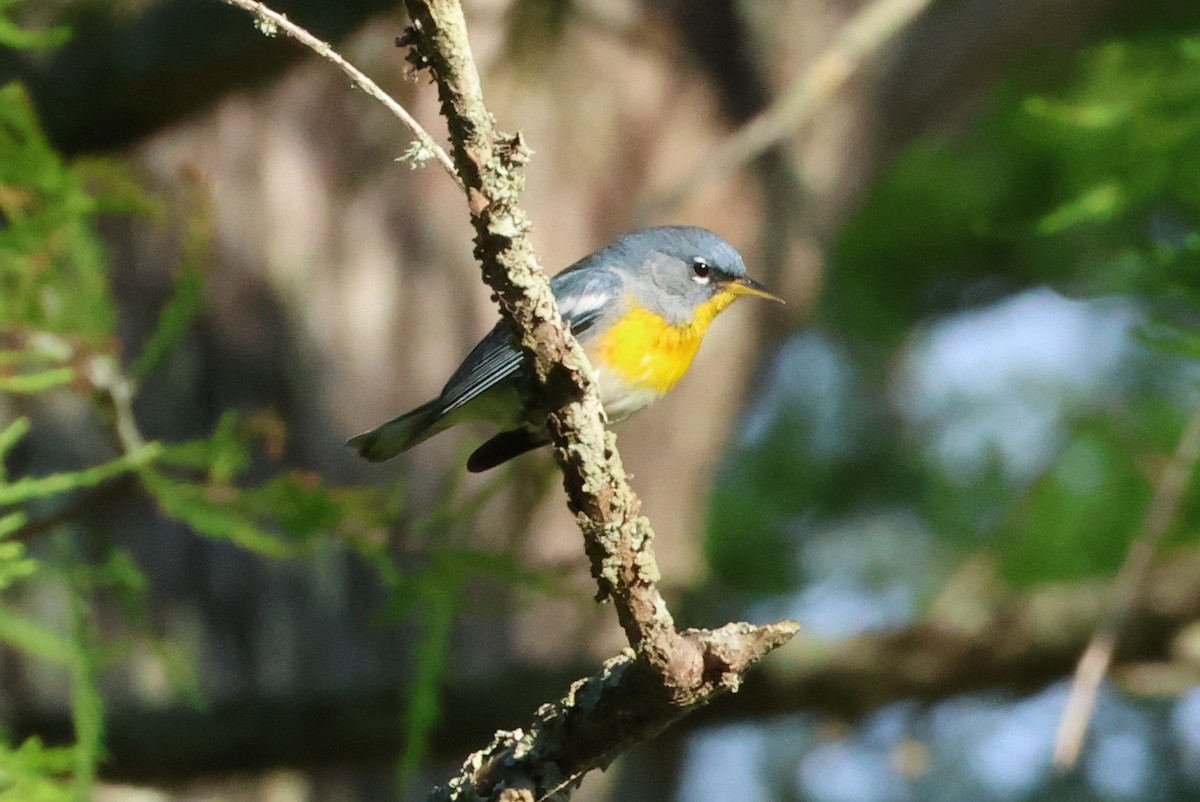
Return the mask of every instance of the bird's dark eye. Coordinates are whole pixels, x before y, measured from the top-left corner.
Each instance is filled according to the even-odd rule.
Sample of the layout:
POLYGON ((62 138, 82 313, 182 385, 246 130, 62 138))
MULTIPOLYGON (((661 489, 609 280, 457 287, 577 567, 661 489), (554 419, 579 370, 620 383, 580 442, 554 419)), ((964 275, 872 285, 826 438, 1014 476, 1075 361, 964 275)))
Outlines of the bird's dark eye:
POLYGON ((710 265, 702 258, 694 258, 691 266, 694 279, 701 283, 707 283, 710 277, 711 269, 710 265))

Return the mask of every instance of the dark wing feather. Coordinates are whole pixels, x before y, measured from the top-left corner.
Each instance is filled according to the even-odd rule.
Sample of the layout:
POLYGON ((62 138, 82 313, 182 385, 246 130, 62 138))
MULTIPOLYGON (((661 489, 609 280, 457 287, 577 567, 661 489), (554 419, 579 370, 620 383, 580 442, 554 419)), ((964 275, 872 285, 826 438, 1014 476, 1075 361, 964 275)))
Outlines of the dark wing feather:
MULTIPOLYGON (((514 344, 506 326, 502 321, 474 348, 448 381, 440 396, 442 416, 461 407, 512 376, 520 369, 522 362, 521 352, 514 344)), ((621 285, 619 277, 609 270, 597 267, 590 270, 579 270, 590 261, 586 260, 553 277, 551 286, 564 318, 577 337, 587 331, 620 297, 621 285)))
POLYGON ((547 444, 550 439, 543 433, 536 433, 528 429, 523 428, 502 432, 494 436, 477 448, 469 457, 467 463, 468 472, 476 473, 486 471, 529 451, 547 444))
POLYGON ((520 352, 512 345, 512 341, 503 323, 500 323, 479 342, 447 382, 441 393, 441 414, 446 414, 466 404, 512 375, 520 366, 520 352))

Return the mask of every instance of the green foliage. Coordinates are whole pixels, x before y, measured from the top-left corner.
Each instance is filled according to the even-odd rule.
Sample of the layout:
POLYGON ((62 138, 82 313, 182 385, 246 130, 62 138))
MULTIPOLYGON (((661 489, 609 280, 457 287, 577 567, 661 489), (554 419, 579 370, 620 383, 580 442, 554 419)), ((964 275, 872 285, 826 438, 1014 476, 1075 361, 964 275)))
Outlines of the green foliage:
MULTIPOLYGON (((415 618, 421 633, 411 657, 415 674, 406 682, 407 700, 404 727, 405 734, 403 750, 396 760, 397 792, 403 797, 408 782, 416 773, 425 754, 441 712, 440 692, 450 666, 451 640, 456 615, 464 605, 464 590, 471 580, 480 576, 493 576, 508 582, 544 589, 545 580, 522 570, 509 560, 472 549, 438 548, 431 553, 428 563, 412 573, 402 574, 388 562, 381 568, 381 574, 389 586, 390 604, 382 615, 387 619, 415 618)), ((464 512, 463 516, 453 520, 439 516, 442 525, 452 529, 471 526, 478 512, 480 498, 491 494, 486 488, 458 508, 464 512)))
POLYGON ((163 451, 159 443, 149 443, 128 453, 117 457, 110 461, 78 471, 57 473, 42 477, 24 477, 14 481, 0 483, 0 506, 21 504, 31 500, 64 493, 82 488, 93 487, 122 474, 143 466, 154 460, 163 451))
MULTIPOLYGON (((846 515, 857 515, 863 507, 879 508, 909 502, 915 484, 913 469, 882 442, 861 436, 879 424, 876 410, 858 406, 857 398, 869 391, 860 375, 847 366, 812 369, 824 391, 807 390, 803 395, 786 397, 772 411, 774 418, 754 440, 732 449, 714 484, 708 500, 705 555, 715 578, 728 588, 755 594, 781 593, 795 585, 801 573, 798 561, 790 557, 797 534, 811 524, 820 525, 846 515)), ((840 365, 847 354, 831 355, 825 359, 840 365)))
POLYGON ((99 663, 99 636, 94 624, 85 585, 73 580, 82 567, 76 562, 68 564, 68 588, 72 653, 70 662, 72 722, 75 736, 73 797, 80 802, 91 799, 91 789, 98 766, 104 755, 103 751, 104 711, 98 683, 99 663))
POLYGON ((918 318, 963 304, 963 293, 980 280, 1002 277, 1011 287, 1046 281, 1065 291, 1087 294, 1136 293, 1160 305, 1187 299, 1194 309, 1200 298, 1197 256, 1200 240, 1194 228, 1200 213, 1200 23, 1193 18, 1191 29, 1112 40, 1082 52, 1064 67, 1015 77, 992 97, 989 109, 966 136, 927 139, 905 152, 843 232, 834 256, 824 310, 837 327, 876 342, 895 342, 918 318))
POLYGON ((865 205, 846 226, 832 259, 828 284, 821 300, 821 312, 833 327, 881 347, 893 345, 921 315, 937 310, 932 286, 964 284, 993 274, 1012 258, 1013 244, 1006 233, 1016 227, 1026 189, 1024 176, 1014 175, 1002 158, 987 150, 965 152, 947 142, 927 142, 916 145, 901 156, 891 173, 874 188, 865 205))
MULTIPOLYGON (((90 390, 76 366, 110 347, 116 316, 108 288, 106 254, 96 229, 96 214, 108 204, 85 189, 85 169, 65 162, 51 147, 40 130, 27 94, 17 85, 0 88, 0 210, 7 224, 0 232, 0 331, 5 347, 0 353, 0 392, 41 395, 63 388, 90 390)), ((99 645, 90 621, 89 598, 69 580, 65 585, 71 621, 66 634, 0 605, 0 641, 28 657, 65 667, 70 677, 71 711, 76 743, 69 748, 46 750, 33 738, 15 748, 0 743, 0 799, 89 799, 97 765, 102 756, 103 711, 97 680, 99 645)), ((18 417, 0 430, 0 508, 8 508, 0 518, 0 587, 14 600, 27 583, 50 581, 19 540, 33 516, 29 505, 96 486, 152 462, 162 449, 154 443, 131 449, 107 461, 75 471, 9 478, 2 459, 30 430, 30 420, 18 417)), ((89 570, 85 562, 75 556, 61 560, 68 576, 89 570)), ((5 24, 0 25, 0 38, 15 44, 5 24)))
POLYGON ((389 603, 379 616, 382 623, 412 619, 421 632, 412 656, 414 675, 404 683, 407 696, 404 747, 396 762, 397 792, 403 797, 425 754, 441 712, 440 691, 451 668, 451 637, 456 614, 474 601, 480 613, 493 614, 495 609, 489 598, 471 598, 470 584, 486 577, 543 593, 556 591, 547 577, 522 568, 514 558, 451 545, 456 535, 473 531, 484 517, 486 505, 505 483, 500 473, 492 481, 473 491, 465 491, 461 484, 461 472, 456 469, 438 507, 409 526, 418 541, 422 535, 438 535, 419 565, 398 565, 379 545, 364 541, 359 544, 360 552, 375 565, 388 590, 389 603))
POLYGON ((6 470, 4 464, 4 459, 8 453, 28 432, 31 424, 27 418, 21 417, 14 420, 0 431, 0 480, 6 480, 6 470))
POLYGON ((27 92, 17 84, 0 88, 0 211, 8 225, 0 229, 0 323, 7 327, 19 326, 87 337, 94 341, 109 335, 115 323, 114 310, 108 291, 103 247, 95 230, 96 201, 85 189, 78 173, 59 156, 42 133, 27 92))
MULTIPOLYGON (((1030 387, 1038 402, 1059 403, 1066 425, 1057 452, 1037 477, 1014 476, 998 453, 965 476, 929 457, 923 431, 911 432, 882 418, 860 433, 859 462, 814 459, 804 413, 783 414, 771 435, 731 455, 712 494, 706 548, 712 571, 731 587, 778 593, 796 585, 795 539, 812 522, 897 503, 908 505, 954 550, 994 549, 1006 579, 1017 585, 1109 574, 1121 564, 1141 523, 1162 463, 1173 450, 1195 395, 1180 388, 1194 383, 1200 347, 1200 15, 1177 4, 1171 25, 1150 24, 1149 17, 1123 21, 1127 28, 1073 54, 1054 53, 1055 64, 1025 64, 983 102, 984 110, 966 129, 923 139, 899 154, 837 238, 818 312, 830 339, 847 345, 857 367, 880 386, 858 388, 860 406, 885 409, 895 403, 884 388, 912 336, 931 321, 1022 288, 1046 284, 1067 295, 1121 295, 1149 316, 1140 338, 1194 363, 1152 352, 1126 357, 1103 408, 1043 397, 1053 389, 1030 387)), ((1188 494, 1175 542, 1200 536, 1200 494, 1188 494)))
POLYGON ((25 653, 53 663, 66 665, 70 662, 72 655, 71 643, 41 625, 0 606, 0 640, 25 653))
POLYGON ((211 437, 169 445, 163 455, 164 464, 188 470, 205 472, 210 483, 217 485, 227 485, 247 469, 251 460, 249 438, 239 431, 239 416, 230 410, 222 415, 211 437))
POLYGON ((69 384, 78 377, 71 363, 74 352, 70 345, 57 337, 38 334, 22 338, 14 334, 7 338, 14 341, 12 348, 0 350, 0 392, 28 394, 35 394, 69 384))
POLYGON ((158 324, 152 336, 134 363, 132 369, 135 376, 144 376, 165 358, 183 336, 202 307, 204 300, 203 290, 210 260, 211 222, 207 205, 200 192, 193 189, 193 205, 201 210, 190 219, 185 239, 182 263, 175 280, 174 296, 161 312, 158 324))
POLYGON ((779 557, 789 553, 787 521, 803 513, 807 506, 819 504, 819 490, 812 485, 823 475, 804 459, 801 422, 786 417, 758 446, 738 453, 735 462, 721 473, 710 497, 705 548, 709 565, 720 580, 732 587, 765 594, 782 592, 794 584, 797 572, 791 561, 779 557), (781 476, 792 477, 788 483, 778 481, 781 476))
POLYGON ((62 367, 16 376, 0 376, 0 392, 34 394, 44 392, 51 389, 68 384, 75 379, 75 371, 69 367, 62 367))
POLYGON ((25 516, 16 513, 0 518, 0 591, 34 574, 37 569, 37 563, 27 555, 24 544, 17 542, 5 542, 4 538, 8 533, 21 527, 28 520, 25 516))
POLYGON ((187 263, 176 278, 175 294, 171 301, 162 311, 159 325, 134 364, 133 373, 138 376, 143 376, 153 367, 163 360, 181 338, 202 306, 203 298, 204 272, 194 264, 187 263))
MULTIPOLYGON (((28 507, 70 509, 61 499, 133 472, 166 514, 182 520, 196 531, 272 557, 296 557, 321 537, 376 537, 396 508, 377 490, 331 487, 314 475, 290 471, 247 486, 242 479, 255 460, 255 442, 265 439, 268 451, 279 452, 283 429, 271 416, 224 416, 211 437, 185 444, 141 444, 127 401, 116 397, 134 383, 122 374, 113 339, 115 312, 109 293, 105 252, 94 225, 100 211, 147 212, 144 198, 122 171, 96 161, 70 166, 55 154, 41 133, 22 89, 11 87, 0 91, 0 209, 11 223, 0 238, 0 392, 41 395, 70 389, 98 400, 99 422, 121 432, 125 450, 106 461, 77 470, 11 477, 0 467, 0 537, 21 536, 44 529, 47 536, 61 529, 50 514, 48 526, 28 507), (84 189, 85 184, 101 188, 95 197, 84 189)), ((127 659, 128 645, 105 644, 91 621, 91 605, 98 594, 116 595, 130 623, 149 629, 149 618, 144 615, 145 577, 125 552, 112 551, 99 563, 65 548, 56 561, 70 604, 70 631, 66 635, 0 605, 0 641, 28 656, 63 666, 71 676, 71 705, 76 744, 60 756, 56 777, 41 777, 52 792, 86 800, 103 750, 103 706, 96 678, 111 661, 127 659)), ((167 358, 201 307, 207 259, 207 216, 199 213, 192 221, 174 294, 132 370, 146 376, 167 358)), ((21 542, 0 540, 0 588, 20 589, 46 575, 21 542)), ((19 417, 0 429, 0 459, 30 431, 30 420, 19 417)), ((172 673, 184 686, 195 682, 169 644, 159 644, 147 633, 146 640, 173 668, 172 673)), ((14 781, 12 793, 34 798, 26 780, 14 781)), ((0 758, 19 756, 28 744, 0 758)))
POLYGON ((71 771, 75 763, 75 749, 71 747, 46 748, 38 738, 29 738, 15 749, 0 737, 0 802, 66 802, 74 798, 70 781, 71 771))
POLYGON ((31 31, 18 26, 8 18, 11 10, 19 6, 21 0, 0 0, 0 46, 16 50, 26 50, 43 51, 53 49, 66 42, 70 37, 70 30, 65 27, 56 27, 41 31, 31 31))
POLYGON ((198 533, 221 540, 228 540, 242 548, 275 558, 288 558, 302 555, 321 537, 350 536, 364 528, 381 527, 390 513, 382 493, 371 489, 326 487, 316 475, 297 472, 276 475, 261 485, 244 488, 225 484, 177 481, 156 470, 142 472, 143 485, 152 493, 163 512, 186 523, 198 533))
MULTIPOLYGON (((0 646, 68 675, 74 744, 47 750, 35 737, 16 744, 0 732, 0 800, 89 800, 97 768, 104 756, 104 707, 99 680, 104 671, 125 665, 135 647, 147 647, 163 661, 181 694, 198 698, 196 676, 174 644, 155 637, 152 618, 146 611, 148 581, 131 555, 102 541, 85 540, 89 506, 115 478, 132 476, 165 513, 199 532, 272 558, 294 558, 310 552, 322 538, 341 540, 369 554, 384 571, 386 528, 399 512, 394 495, 374 488, 335 487, 313 473, 268 469, 283 451, 284 427, 273 415, 224 415, 211 436, 187 443, 143 442, 132 403, 137 387, 132 376, 151 382, 202 308, 209 260, 210 218, 202 192, 197 189, 172 299, 164 306, 155 329, 130 369, 123 367, 105 249, 96 224, 101 213, 156 215, 157 211, 124 168, 113 160, 67 162, 49 145, 23 88, 15 85, 0 88, 0 335, 0 391, 20 401, 0 408, 43 410, 70 393, 93 403, 95 429, 107 431, 119 451, 74 470, 52 470, 40 475, 11 471, 10 454, 43 419, 18 417, 0 423, 0 646), (35 588, 65 600, 66 622, 46 623, 21 608, 26 594, 35 588), (114 601, 127 626, 124 632, 98 626, 97 605, 114 601), (50 543, 50 550, 29 548, 35 538, 50 543)), ((426 690, 445 659, 446 620, 430 618, 419 675, 426 690)), ((62 34, 24 35, 0 17, 0 44, 45 46, 62 34)), ((420 745, 436 712, 424 690, 417 694, 411 728, 420 745)), ((447 580, 450 595, 426 595, 445 616, 453 612, 461 580, 447 580)))
POLYGON ((1048 472, 1031 487, 1025 498, 1020 500, 1002 528, 997 541, 1002 572, 1012 583, 1031 584, 1047 580, 1067 580, 1114 572, 1120 567, 1149 500, 1149 486, 1131 459, 1128 448, 1101 428, 1093 428, 1072 439, 1048 472))
POLYGON ((400 795, 404 794, 408 779, 414 776, 427 749, 430 738, 440 716, 440 688, 445 679, 450 653, 450 643, 461 586, 460 580, 452 584, 440 581, 420 583, 420 588, 425 591, 419 594, 422 605, 423 631, 412 656, 415 668, 415 674, 408 686, 408 702, 405 719, 404 749, 397 762, 397 784, 400 795))
POLYGON ((350 540, 381 528, 399 512, 388 493, 375 488, 331 487, 315 474, 296 471, 278 474, 255 486, 236 483, 252 463, 251 445, 254 439, 265 433, 269 438, 278 423, 267 415, 245 422, 232 412, 224 414, 210 438, 168 446, 163 452, 159 467, 141 471, 141 480, 165 514, 185 522, 199 534, 231 542, 243 548, 277 559, 301 556, 322 537, 350 540), (169 474, 167 468, 204 473, 202 481, 185 480, 169 474))

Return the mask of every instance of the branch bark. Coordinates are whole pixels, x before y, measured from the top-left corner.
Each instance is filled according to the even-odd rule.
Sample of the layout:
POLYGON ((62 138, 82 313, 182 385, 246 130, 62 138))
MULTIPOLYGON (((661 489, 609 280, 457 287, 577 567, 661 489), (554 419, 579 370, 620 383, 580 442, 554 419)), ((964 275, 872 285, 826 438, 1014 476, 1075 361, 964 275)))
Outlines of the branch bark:
POLYGON ((222 0, 228 4, 238 7, 255 15, 258 27, 267 35, 273 36, 277 30, 281 30, 342 70, 356 86, 383 105, 406 126, 416 138, 416 142, 409 155, 416 167, 424 158, 431 158, 437 161, 454 181, 461 186, 461 182, 448 155, 405 108, 327 43, 319 39, 304 28, 294 23, 284 15, 255 0, 222 0))
MULTIPOLYGON (((1105 619, 1104 593, 1110 582, 1102 578, 1042 585, 1018 594, 1001 587, 987 565, 963 578, 963 591, 939 602, 926 618, 902 630, 869 633, 837 642, 798 638, 784 657, 773 661, 734 699, 724 699, 677 722, 676 730, 803 712, 852 722, 887 704, 906 699, 932 702, 975 691, 998 690, 1015 695, 1033 692, 1068 675, 1090 636, 1105 619)), ((108 711, 105 778, 126 782, 170 782, 206 774, 261 770, 278 765, 302 768, 358 761, 386 761, 403 749, 406 695, 398 688, 358 689, 344 696, 300 692, 293 696, 228 700, 200 710, 184 705, 151 709, 117 705, 108 711)), ((1115 681, 1136 693, 1161 691, 1144 685, 1147 667, 1155 666, 1193 683, 1196 673, 1183 646, 1200 615, 1200 548, 1177 551, 1152 566, 1126 623, 1113 668, 1115 681)), ((521 664, 506 666, 484 678, 452 678, 442 694, 443 715, 433 736, 431 760, 443 764, 490 737, 497 721, 515 721, 545 698, 546 689, 565 686, 585 668, 521 664)), ((15 741, 36 735, 52 743, 70 739, 70 711, 16 708, 5 719, 15 741)), ((613 712, 631 701, 595 681, 596 707, 613 712)), ((599 721, 580 710, 579 721, 599 721)))
POLYGON ((647 204, 646 217, 653 217, 674 208, 705 182, 744 165, 777 143, 793 134, 816 116, 859 69, 889 43, 931 4, 931 0, 874 0, 860 8, 831 45, 810 66, 800 73, 771 105, 732 134, 716 150, 705 154, 692 170, 673 187, 647 204))
POLYGON ((1113 582, 1105 615, 1077 665, 1068 700, 1057 731, 1054 749, 1054 765, 1061 773, 1071 770, 1077 763, 1094 710, 1101 683, 1112 662, 1121 632, 1126 627, 1145 585, 1151 564, 1164 538, 1175 522, 1200 454, 1200 407, 1193 412, 1172 456, 1155 485, 1154 493, 1137 536, 1131 544, 1125 561, 1113 582))
POLYGON ((531 154, 520 136, 497 131, 485 103, 458 0, 405 0, 413 24, 397 43, 411 48, 410 61, 433 74, 450 134, 453 158, 465 188, 484 280, 495 292, 503 314, 533 369, 528 395, 531 405, 545 410, 570 507, 580 525, 600 600, 611 599, 632 651, 607 663, 600 672, 575 684, 561 702, 543 707, 528 732, 499 733, 493 743, 467 760, 459 776, 434 798, 449 799, 500 798, 507 789, 529 789, 537 799, 567 797, 573 784, 585 771, 607 765, 620 750, 661 730, 672 721, 722 691, 736 689, 743 671, 796 632, 794 621, 763 627, 735 623, 715 631, 679 632, 656 585, 659 575, 651 545, 654 534, 629 484, 595 389, 586 356, 562 321, 548 283, 526 235, 531 225, 517 200, 523 188, 521 169, 531 154))

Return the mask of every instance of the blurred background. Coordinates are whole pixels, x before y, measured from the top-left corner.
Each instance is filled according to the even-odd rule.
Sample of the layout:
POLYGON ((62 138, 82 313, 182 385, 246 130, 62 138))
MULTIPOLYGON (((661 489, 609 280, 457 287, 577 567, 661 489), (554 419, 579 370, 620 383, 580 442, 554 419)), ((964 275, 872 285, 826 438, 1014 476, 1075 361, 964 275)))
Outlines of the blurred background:
MULTIPOLYGON (((541 262, 556 271, 629 229, 665 222, 704 225, 724 235, 787 307, 743 301, 716 322, 691 373, 668 399, 617 428, 620 450, 655 528, 665 588, 681 627, 797 617, 802 634, 752 673, 743 688, 584 780, 577 800, 896 802, 904 800, 1191 800, 1200 796, 1200 496, 1190 490, 1198 436, 1185 430, 1200 404, 1200 6, 1175 0, 664 0, 469 0, 464 4, 489 103, 503 129, 522 130, 534 153, 524 200, 541 262), (1058 773, 1050 757, 1076 661, 1114 608, 1122 628, 1076 767, 1058 773), (1178 493, 1151 566, 1118 598, 1111 588, 1157 492, 1178 493), (754 119, 767 136, 739 159, 736 132, 754 119)), ((497 729, 517 727, 624 644, 613 614, 590 600, 595 590, 549 454, 532 454, 488 475, 466 476, 462 462, 487 432, 455 429, 382 466, 359 462, 344 440, 428 399, 497 316, 474 263, 464 200, 441 169, 403 161, 411 136, 331 66, 215 0, 43 0, 2 5, 0 76, 0 800, 419 800, 497 729)), ((280 0, 275 7, 338 47, 444 140, 428 76, 413 76, 393 42, 407 23, 399 2, 280 0)))

